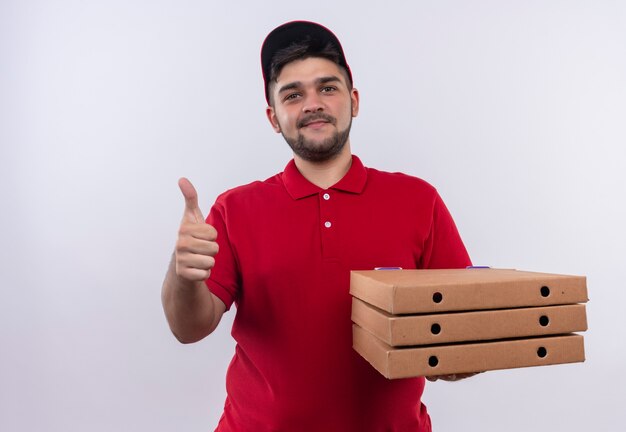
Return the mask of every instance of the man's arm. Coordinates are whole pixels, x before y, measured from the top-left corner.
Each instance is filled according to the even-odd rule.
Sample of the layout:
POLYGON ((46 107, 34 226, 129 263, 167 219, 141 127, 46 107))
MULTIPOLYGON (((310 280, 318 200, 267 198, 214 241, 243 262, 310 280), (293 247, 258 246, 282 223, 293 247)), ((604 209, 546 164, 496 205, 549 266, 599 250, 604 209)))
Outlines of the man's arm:
POLYGON ((218 297, 211 293, 204 282, 208 278, 215 263, 215 256, 219 250, 216 242, 217 232, 213 227, 205 222, 197 202, 197 194, 194 187, 188 180, 183 178, 179 182, 179 186, 185 198, 185 208, 178 235, 175 251, 169 266, 162 288, 162 303, 171 331, 181 343, 191 343, 199 341, 214 331, 226 309, 225 305, 218 297))

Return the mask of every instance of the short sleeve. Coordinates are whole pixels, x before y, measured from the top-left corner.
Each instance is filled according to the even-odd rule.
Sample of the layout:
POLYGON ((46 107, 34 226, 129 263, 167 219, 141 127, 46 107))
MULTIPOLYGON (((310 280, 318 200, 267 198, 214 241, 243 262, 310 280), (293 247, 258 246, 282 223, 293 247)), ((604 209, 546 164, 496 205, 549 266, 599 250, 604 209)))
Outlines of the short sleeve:
POLYGON ((215 265, 212 270, 209 278, 205 282, 210 291, 219 298, 226 306, 226 310, 229 310, 239 293, 240 281, 240 274, 238 265, 232 245, 230 241, 225 214, 225 208, 220 202, 218 197, 218 200, 211 209, 207 218, 206 222, 214 227, 217 232, 217 241, 219 248, 218 254, 215 257, 215 265))
POLYGON ((466 249, 451 215, 438 193, 437 192, 433 205, 432 221, 429 233, 424 245, 420 268, 431 269, 460 268, 464 268, 471 265, 471 261, 466 249))

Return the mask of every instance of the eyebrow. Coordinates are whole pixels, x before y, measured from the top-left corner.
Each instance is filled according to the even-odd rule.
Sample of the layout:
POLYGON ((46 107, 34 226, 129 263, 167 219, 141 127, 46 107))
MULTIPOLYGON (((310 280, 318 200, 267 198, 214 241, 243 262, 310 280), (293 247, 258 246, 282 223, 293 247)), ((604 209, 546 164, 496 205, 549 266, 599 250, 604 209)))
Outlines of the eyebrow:
MULTIPOLYGON (((331 82, 341 82, 340 77, 334 76, 326 76, 318 78, 314 81, 316 85, 325 84, 331 82)), ((278 92, 279 94, 289 90, 300 88, 303 85, 301 81, 297 81, 286 84, 280 88, 278 92)))

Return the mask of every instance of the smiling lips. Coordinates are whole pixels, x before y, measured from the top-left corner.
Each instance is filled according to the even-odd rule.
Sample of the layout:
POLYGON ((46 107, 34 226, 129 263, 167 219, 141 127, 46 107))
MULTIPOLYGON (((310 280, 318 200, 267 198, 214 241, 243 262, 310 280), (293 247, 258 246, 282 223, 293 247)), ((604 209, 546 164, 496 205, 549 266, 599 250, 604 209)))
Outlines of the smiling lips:
POLYGON ((304 126, 307 127, 315 129, 319 128, 329 123, 325 121, 313 121, 315 122, 308 123, 304 126))

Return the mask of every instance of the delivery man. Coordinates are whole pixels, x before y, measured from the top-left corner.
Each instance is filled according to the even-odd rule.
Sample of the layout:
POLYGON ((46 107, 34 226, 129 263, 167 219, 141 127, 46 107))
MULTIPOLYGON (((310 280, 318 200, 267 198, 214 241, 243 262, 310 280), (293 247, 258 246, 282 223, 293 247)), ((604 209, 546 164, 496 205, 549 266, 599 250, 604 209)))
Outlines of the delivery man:
MULTIPOLYGON (((227 399, 216 431, 325 431, 409 431, 422 432, 431 431, 430 418, 421 399, 425 383, 424 377, 388 381, 352 349, 349 271, 379 267, 426 268, 461 268, 472 264, 448 210, 434 187, 422 180, 400 173, 388 173, 365 167, 351 151, 350 134, 352 119, 358 115, 360 99, 340 42, 330 30, 316 23, 297 21, 279 26, 269 34, 262 45, 261 58, 267 104, 266 116, 274 132, 281 133, 294 155, 283 171, 273 177, 229 190, 218 197, 206 220, 199 209, 196 191, 186 178, 178 182, 186 203, 174 255, 163 285, 162 298, 167 319, 175 336, 183 343, 192 343, 207 337, 217 326, 224 313, 235 303, 237 309, 232 331, 237 346, 226 376, 227 399)), ((400 89, 391 72, 383 84, 400 89)))

